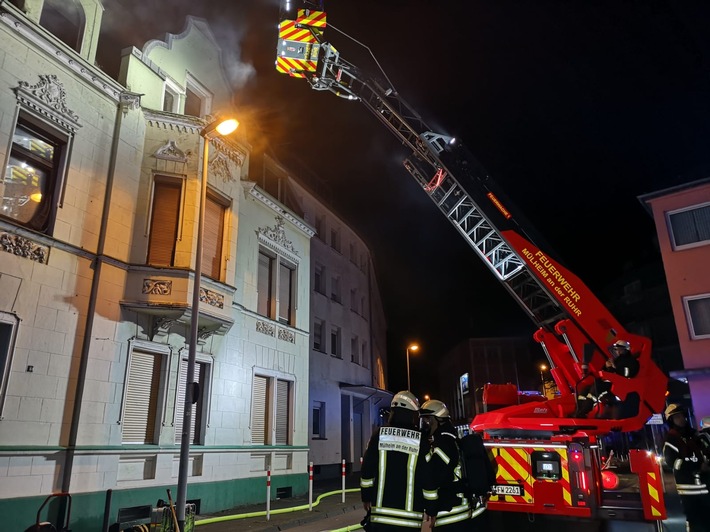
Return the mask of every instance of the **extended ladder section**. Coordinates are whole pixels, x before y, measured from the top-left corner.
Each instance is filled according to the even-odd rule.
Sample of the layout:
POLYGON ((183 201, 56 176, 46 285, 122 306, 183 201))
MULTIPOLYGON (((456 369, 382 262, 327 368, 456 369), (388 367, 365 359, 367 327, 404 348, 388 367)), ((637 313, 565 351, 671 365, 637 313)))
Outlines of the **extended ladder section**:
POLYGON ((494 430, 498 427, 516 427, 527 432, 545 424, 551 433, 576 433, 599 434, 614 430, 638 430, 650 415, 663 407, 666 377, 652 361, 650 340, 629 334, 579 278, 538 247, 541 238, 531 236, 532 229, 470 152, 452 137, 434 131, 394 90, 363 74, 357 67, 343 59, 332 45, 322 40, 326 24, 325 12, 300 8, 296 17, 281 19, 275 70, 293 77, 305 79, 314 90, 330 92, 341 98, 360 102, 412 152, 403 164, 439 209, 538 327, 535 337, 545 351, 562 397, 543 405, 523 405, 477 416, 477 430, 494 430), (610 355, 608 348, 617 339, 632 341, 643 371, 634 379, 614 379, 615 375, 608 375, 621 399, 633 390, 640 396, 640 406, 636 415, 622 421, 606 419, 573 419, 578 386, 589 375, 599 375, 610 355))
POLYGON ((313 89, 329 91, 340 97, 360 101, 413 153, 404 162, 404 166, 419 183, 435 204, 526 312, 536 325, 550 329, 559 320, 572 317, 530 270, 529 265, 506 240, 503 230, 513 230, 519 233, 524 233, 509 209, 492 189, 493 185, 481 165, 452 137, 433 132, 424 121, 396 92, 384 88, 374 80, 361 78, 358 69, 340 57, 339 53, 329 44, 322 44, 320 69, 316 75, 308 79, 313 89))

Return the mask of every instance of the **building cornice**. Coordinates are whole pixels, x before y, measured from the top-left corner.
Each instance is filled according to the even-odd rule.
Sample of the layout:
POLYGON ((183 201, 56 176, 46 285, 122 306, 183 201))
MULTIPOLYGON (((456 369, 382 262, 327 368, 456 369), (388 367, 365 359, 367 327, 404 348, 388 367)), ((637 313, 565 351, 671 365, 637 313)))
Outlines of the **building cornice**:
POLYGON ((276 214, 282 217, 302 232, 307 238, 312 238, 315 234, 315 230, 307 224, 300 218, 287 209, 276 200, 259 188, 257 184, 253 182, 243 182, 246 194, 268 207, 276 214))

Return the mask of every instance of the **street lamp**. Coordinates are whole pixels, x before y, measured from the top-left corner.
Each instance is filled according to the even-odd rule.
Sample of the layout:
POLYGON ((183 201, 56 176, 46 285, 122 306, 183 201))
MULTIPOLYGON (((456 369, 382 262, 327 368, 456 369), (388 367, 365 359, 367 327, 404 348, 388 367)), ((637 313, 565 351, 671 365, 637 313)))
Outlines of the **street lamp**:
POLYGON ((411 391, 410 373, 410 369, 409 358, 410 351, 415 352, 419 349, 419 345, 417 344, 411 344, 407 347, 406 352, 407 374, 407 390, 411 391))
POLYGON ((209 141, 219 136, 225 136, 236 130, 239 124, 236 119, 217 119, 206 126, 199 132, 203 140, 203 153, 198 223, 192 304, 191 310, 188 358, 181 442, 180 447, 178 480, 176 505, 178 525, 180 532, 184 532, 185 525, 186 496, 190 446, 190 436, 192 425, 192 412, 193 398, 195 389, 194 376, 198 330, 202 264, 203 241, 206 195, 207 191, 208 171, 209 141))
POLYGON ((542 385, 542 393, 546 398, 546 389, 545 380, 543 372, 547 370, 548 369, 547 365, 543 364, 539 366, 542 385))

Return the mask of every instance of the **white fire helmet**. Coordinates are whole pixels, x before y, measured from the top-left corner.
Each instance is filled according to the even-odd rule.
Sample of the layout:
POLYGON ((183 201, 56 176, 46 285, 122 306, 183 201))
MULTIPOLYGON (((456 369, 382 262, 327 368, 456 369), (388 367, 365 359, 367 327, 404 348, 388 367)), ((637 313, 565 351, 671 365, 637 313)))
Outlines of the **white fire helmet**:
POLYGON ((420 416, 425 416, 429 415, 433 416, 437 418, 449 418, 450 416, 449 410, 443 402, 438 400, 430 400, 425 402, 422 406, 420 410, 420 416))
POLYGON ((404 390, 399 392, 395 394, 392 400, 391 405, 392 408, 396 407, 405 409, 417 412, 419 409, 419 402, 415 395, 408 391, 404 390))

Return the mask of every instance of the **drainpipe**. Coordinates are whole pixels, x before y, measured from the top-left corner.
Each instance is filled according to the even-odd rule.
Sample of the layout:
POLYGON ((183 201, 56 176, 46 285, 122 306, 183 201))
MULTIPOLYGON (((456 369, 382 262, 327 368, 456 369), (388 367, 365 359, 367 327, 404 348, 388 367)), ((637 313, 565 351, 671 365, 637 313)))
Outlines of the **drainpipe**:
POLYGON ((96 309, 99 284, 102 269, 102 265, 105 260, 104 252, 113 185, 116 167, 117 152, 120 139, 119 134, 121 130, 122 119, 134 102, 139 101, 140 95, 127 92, 120 93, 119 102, 116 112, 116 118, 110 154, 105 196, 94 266, 94 272, 87 312, 86 324, 77 379, 70 429, 63 471, 61 492, 69 494, 78 433, 81 410, 91 342, 91 337, 96 309))

